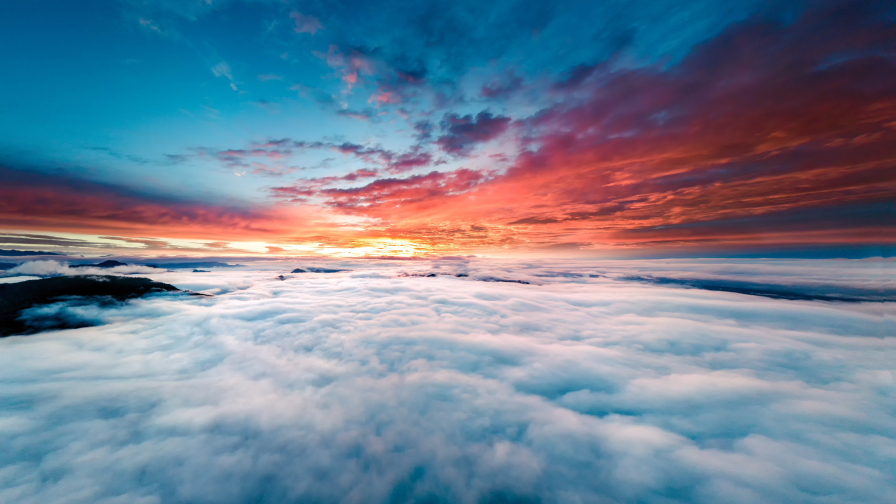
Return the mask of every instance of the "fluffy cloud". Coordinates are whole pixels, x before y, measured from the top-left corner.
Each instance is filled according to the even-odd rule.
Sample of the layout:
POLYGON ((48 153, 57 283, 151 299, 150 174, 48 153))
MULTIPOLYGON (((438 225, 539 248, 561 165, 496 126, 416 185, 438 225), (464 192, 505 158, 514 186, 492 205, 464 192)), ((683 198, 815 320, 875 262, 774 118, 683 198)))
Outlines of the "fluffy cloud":
POLYGON ((511 121, 509 117, 496 116, 487 111, 481 111, 476 116, 470 115, 460 116, 456 114, 446 114, 441 123, 443 135, 439 137, 435 143, 448 153, 456 155, 468 154, 477 144, 486 142, 496 138, 506 131, 511 121))
POLYGON ((295 263, 261 263, 251 268, 194 275, 182 272, 158 273, 153 278, 185 288, 219 293, 213 298, 150 297, 100 311, 81 306, 82 315, 102 318, 108 325, 0 340, 0 500, 7 502, 415 502, 425 500, 452 502, 892 502, 896 497, 892 468, 895 445, 892 303, 844 304, 772 300, 754 296, 615 281, 607 276, 627 274, 763 279, 787 269, 787 283, 861 287, 874 271, 893 271, 887 261, 717 262, 504 262, 455 259, 412 263, 320 263, 347 273, 288 275, 295 263), (526 280, 530 285, 476 281, 488 278, 526 280))
POLYGON ((9 270, 7 274, 48 276, 63 275, 69 276, 76 275, 110 275, 143 274, 155 273, 159 269, 140 265, 130 265, 118 266, 111 268, 101 268, 89 267, 73 268, 69 267, 68 263, 51 260, 38 260, 25 262, 9 270))

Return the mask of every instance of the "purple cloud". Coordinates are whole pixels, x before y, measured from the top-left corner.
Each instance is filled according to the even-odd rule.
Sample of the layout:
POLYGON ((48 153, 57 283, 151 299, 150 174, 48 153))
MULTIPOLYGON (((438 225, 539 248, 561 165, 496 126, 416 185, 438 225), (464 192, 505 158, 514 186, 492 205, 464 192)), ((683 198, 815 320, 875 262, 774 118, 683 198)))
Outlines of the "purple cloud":
POLYGON ((296 33, 308 33, 313 35, 318 31, 324 29, 318 18, 309 15, 305 15, 294 10, 289 16, 295 21, 295 27, 294 29, 296 33))
POLYGON ((489 99, 499 99, 506 98, 522 88, 523 79, 512 72, 507 76, 506 80, 496 80, 487 84, 482 87, 481 92, 482 97, 489 99))
POLYGON ((456 114, 446 114, 441 123, 441 127, 444 134, 437 139, 435 143, 441 147, 445 152, 456 155, 464 155, 469 153, 476 144, 489 141, 499 136, 506 131, 511 119, 504 116, 495 116, 489 112, 483 111, 474 116, 470 115, 460 116, 456 114))

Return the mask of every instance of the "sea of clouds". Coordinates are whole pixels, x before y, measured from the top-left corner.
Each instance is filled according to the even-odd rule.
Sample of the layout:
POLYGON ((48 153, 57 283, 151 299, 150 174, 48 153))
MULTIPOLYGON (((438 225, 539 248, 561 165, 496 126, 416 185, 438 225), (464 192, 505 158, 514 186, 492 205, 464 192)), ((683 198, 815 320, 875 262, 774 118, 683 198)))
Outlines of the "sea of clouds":
POLYGON ((624 280, 633 276, 716 279, 886 292, 896 289, 896 263, 885 260, 841 261, 512 261, 457 259, 440 261, 258 262, 245 267, 201 273, 155 271, 145 276, 214 297, 162 294, 113 306, 67 301, 25 312, 36 320, 48 311, 97 320, 105 325, 0 339, 0 502, 9 503, 602 503, 896 503, 896 303, 797 301, 624 280), (289 273, 294 267, 348 268, 340 273, 289 273))

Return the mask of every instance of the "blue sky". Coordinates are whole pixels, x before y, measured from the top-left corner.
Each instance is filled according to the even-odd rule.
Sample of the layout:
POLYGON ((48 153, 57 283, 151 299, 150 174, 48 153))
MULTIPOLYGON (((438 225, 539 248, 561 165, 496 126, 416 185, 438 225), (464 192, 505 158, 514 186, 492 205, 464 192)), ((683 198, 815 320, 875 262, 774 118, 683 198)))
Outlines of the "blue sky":
MULTIPOLYGON (((483 86, 515 76, 526 81, 555 78, 577 65, 592 64, 617 55, 617 65, 636 66, 676 61, 696 44, 757 10, 756 1, 724 6, 716 2, 570 2, 551 4, 540 2, 345 2, 338 6, 311 2, 196 2, 46 2, 10 1, 0 6, 0 48, 5 62, 4 93, 0 98, 2 146, 5 158, 42 167, 81 171, 94 179, 193 193, 196 184, 211 177, 221 185, 200 184, 206 192, 256 199, 265 180, 233 180, 233 173, 204 158, 175 164, 170 156, 195 156, 196 149, 236 149, 250 142, 286 136, 309 141, 335 137, 399 148, 412 144, 412 123, 447 112, 539 110, 546 100, 484 99, 479 92, 483 86), (333 45, 344 54, 354 48, 399 71, 422 73, 428 84, 408 91, 415 99, 402 105, 368 103, 383 78, 361 74, 364 82, 350 89, 323 57, 333 45), (320 20, 320 29, 297 33, 295 12, 320 20), (371 114, 372 123, 337 114, 346 110, 371 114)), ((326 168, 315 171, 314 176, 351 171, 358 163, 336 157, 326 168)), ((333 155, 310 152, 295 160, 295 166, 312 167, 333 155)))

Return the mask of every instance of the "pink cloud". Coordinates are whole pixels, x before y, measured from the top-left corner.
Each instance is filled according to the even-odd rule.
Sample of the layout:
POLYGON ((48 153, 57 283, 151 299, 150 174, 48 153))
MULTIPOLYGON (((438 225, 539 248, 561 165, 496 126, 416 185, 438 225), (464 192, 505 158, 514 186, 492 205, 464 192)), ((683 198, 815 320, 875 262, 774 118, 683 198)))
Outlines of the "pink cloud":
POLYGON ((401 102, 401 98, 396 92, 392 91, 386 91, 381 89, 373 95, 368 99, 368 103, 375 103, 379 105, 384 104, 392 104, 401 102))
POLYGON ((257 239, 267 236, 281 236, 307 226, 300 214, 294 210, 234 204, 223 204, 175 199, 170 197, 137 192, 126 187, 90 182, 72 177, 26 172, 0 167, 0 218, 8 229, 25 229, 133 236, 202 239, 257 239))

